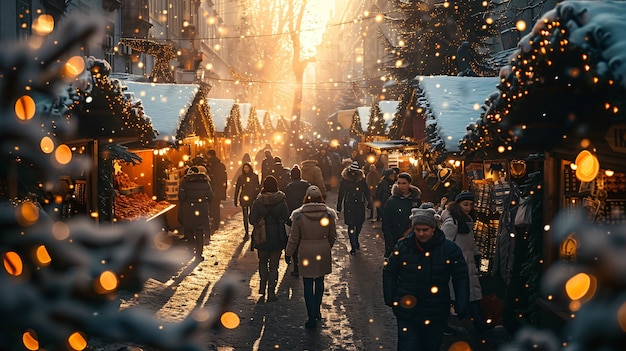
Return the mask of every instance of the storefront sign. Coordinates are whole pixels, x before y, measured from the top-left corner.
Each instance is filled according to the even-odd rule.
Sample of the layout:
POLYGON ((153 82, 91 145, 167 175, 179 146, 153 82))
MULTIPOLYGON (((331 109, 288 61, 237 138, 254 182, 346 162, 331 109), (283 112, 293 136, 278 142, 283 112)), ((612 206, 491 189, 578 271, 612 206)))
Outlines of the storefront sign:
POLYGON ((611 148, 615 152, 626 153, 626 124, 616 124, 611 126, 605 136, 605 139, 611 148))

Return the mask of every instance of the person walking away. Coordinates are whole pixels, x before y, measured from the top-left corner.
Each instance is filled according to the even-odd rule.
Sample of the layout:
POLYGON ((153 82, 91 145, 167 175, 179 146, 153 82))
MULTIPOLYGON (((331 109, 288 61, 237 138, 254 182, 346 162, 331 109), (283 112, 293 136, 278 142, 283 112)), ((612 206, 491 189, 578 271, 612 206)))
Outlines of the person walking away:
POLYGON ((205 240, 205 236, 210 234, 209 211, 210 204, 214 197, 213 191, 207 175, 199 170, 199 167, 191 166, 187 171, 179 187, 178 196, 179 205, 178 216, 178 220, 182 224, 185 237, 191 241, 195 258, 197 262, 205 260, 202 255, 205 240))
POLYGON ((270 149, 265 149, 264 154, 265 152, 265 159, 263 159, 261 166, 261 178, 262 176, 261 182, 263 182, 266 177, 273 174, 273 173, 275 162, 270 149))
POLYGON ((479 278, 480 253, 475 242, 474 231, 473 231, 476 214, 474 207, 474 196, 472 192, 468 191, 463 191, 455 197, 455 202, 449 205, 448 209, 442 213, 442 221, 441 228, 447 239, 453 241, 461 248, 463 255, 468 267, 470 292, 469 301, 469 311, 474 327, 476 333, 481 334, 486 332, 493 326, 486 323, 481 307, 482 294, 482 290, 479 278))
MULTIPOLYGON (((290 173, 291 182, 287 186, 285 192, 288 209, 290 214, 295 210, 302 206, 307 190, 311 184, 307 181, 301 178, 301 172, 298 165, 294 165, 291 170, 290 173)), ((294 250, 296 251, 291 255, 293 259, 293 269, 291 273, 292 276, 299 276, 299 271, 298 250, 294 250)), ((290 219, 287 223, 291 228, 292 224, 290 219)))
POLYGON ((316 165, 320 168, 325 185, 327 191, 330 191, 331 187, 332 162, 332 160, 328 154, 326 145, 323 145, 317 153, 311 157, 318 161, 316 165))
POLYGON ((317 321, 321 320, 321 304, 324 291, 324 276, 331 273, 332 263, 331 250, 336 239, 336 222, 338 218, 334 210, 325 205, 321 190, 316 186, 312 185, 307 188, 303 205, 291 213, 292 226, 285 252, 285 259, 288 265, 293 257, 300 260, 300 274, 303 278, 303 289, 308 318, 305 324, 306 329, 314 329, 317 325, 317 321))
POLYGON ((356 161, 353 161, 351 166, 342 172, 342 179, 339 186, 337 205, 337 212, 344 210, 344 219, 345 223, 348 227, 348 233, 351 247, 350 254, 355 255, 360 246, 358 238, 365 219, 365 209, 366 203, 370 198, 369 190, 365 181, 365 176, 363 172, 356 161))
POLYGON ((275 155, 274 160, 275 163, 272 175, 277 179, 278 185, 279 190, 284 192, 288 183, 290 182, 289 169, 284 167, 282 163, 282 159, 275 155))
POLYGON ((412 177, 406 171, 398 174, 396 183, 392 187, 392 194, 386 202, 384 207, 383 214, 382 229, 385 242, 385 258, 390 255, 396 242, 411 231, 411 221, 408 219, 412 208, 418 208, 421 204, 421 191, 418 187, 411 185, 412 177))
POLYGON ((366 176, 366 183, 368 187, 371 197, 368 202, 369 203, 370 211, 369 219, 374 222, 374 215, 377 209, 374 203, 373 199, 373 195, 375 194, 377 186, 380 180, 380 175, 376 169, 376 166, 372 164, 369 168, 369 171, 366 176))
POLYGON ((301 162, 300 166, 302 179, 308 181, 311 185, 315 185, 319 187, 325 199, 326 199, 327 191, 321 170, 317 165, 317 161, 313 159, 309 159, 301 162))
POLYGON ((342 164, 342 158, 339 154, 337 144, 334 148, 332 145, 334 144, 330 143, 327 153, 331 160, 331 172, 330 189, 336 189, 340 181, 341 173, 343 169, 342 164))
POLYGON ((244 239, 246 242, 249 238, 249 215, 251 207, 260 190, 260 186, 258 176, 253 170, 253 168, 250 163, 243 163, 241 173, 237 178, 234 197, 234 205, 236 208, 239 204, 242 207, 243 221, 245 232, 244 239))
POLYGON ((392 309, 397 321, 397 351, 439 351, 443 338, 443 332, 446 327, 451 303, 449 282, 451 279, 456 298, 455 305, 459 318, 464 319, 467 314, 469 299, 469 284, 468 271, 461 249, 453 242, 446 239, 444 233, 436 227, 435 211, 431 208, 413 208, 410 217, 412 230, 404 237, 397 242, 393 249, 393 254, 388 257, 382 271, 384 303, 392 309))
POLYGON ((258 251, 260 284, 258 293, 265 297, 267 291, 267 301, 270 302, 277 300, 276 291, 276 287, 278 279, 278 268, 282 250, 286 247, 287 239, 285 224, 289 217, 285 194, 278 190, 278 184, 276 178, 270 175, 264 179, 260 193, 253 203, 250 213, 250 223, 258 223, 261 218, 265 219, 266 239, 265 243, 254 243, 255 247, 258 251))
POLYGON ((213 231, 219 229, 221 222, 221 201, 226 199, 226 194, 228 178, 227 174, 226 167, 216 155, 215 150, 209 150, 208 153, 210 157, 207 161, 208 172, 209 180, 215 194, 214 200, 211 203, 210 211, 211 217, 211 227, 213 231))
POLYGON ((397 174, 394 169, 386 169, 383 173, 382 178, 379 182, 376 189, 374 196, 374 204, 377 208, 377 221, 382 221, 384 208, 386 202, 392 194, 392 187, 395 183, 397 174))

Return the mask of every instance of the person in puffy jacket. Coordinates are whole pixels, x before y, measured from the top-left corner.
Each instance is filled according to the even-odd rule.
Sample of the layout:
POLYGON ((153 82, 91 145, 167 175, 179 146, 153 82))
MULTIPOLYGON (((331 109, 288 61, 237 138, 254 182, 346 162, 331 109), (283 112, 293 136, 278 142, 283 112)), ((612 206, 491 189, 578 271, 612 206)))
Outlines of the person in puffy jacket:
POLYGON ((187 171, 179 187, 178 196, 179 205, 178 218, 183 227, 183 232, 186 238, 192 242, 193 251, 197 261, 204 260, 202 253, 205 240, 205 236, 210 234, 210 213, 209 209, 211 201, 213 201, 214 195, 207 173, 199 171, 201 166, 192 166, 187 171))
POLYGON ((337 212, 344 210, 344 221, 348 228, 348 233, 351 247, 350 254, 355 256, 356 250, 360 250, 359 237, 365 218, 365 211, 366 205, 369 201, 370 197, 370 193, 367 185, 365 181, 365 176, 363 172, 356 161, 353 161, 350 167, 346 168, 342 173, 342 179, 339 185, 337 204, 337 212))
POLYGON ((383 213, 382 230, 384 235, 385 245, 385 257, 389 256, 396 242, 411 230, 411 221, 408 219, 412 208, 418 208, 421 204, 421 190, 411 184, 412 178, 409 173, 403 172, 397 176, 397 181, 392 187, 392 194, 386 202, 384 208, 383 213))
POLYGON ((469 286, 468 269, 461 250, 454 242, 446 239, 444 234, 437 226, 437 220, 433 208, 413 208, 410 216, 412 231, 397 242, 383 269, 383 287, 384 303, 392 308, 397 321, 397 351, 439 351, 442 342, 444 330, 447 326, 451 300, 449 283, 451 279, 456 298, 455 307, 459 318, 463 319, 467 316, 469 301, 469 286))
POLYGON ((311 184, 319 187, 325 199, 327 195, 327 191, 321 169, 319 167, 317 164, 317 160, 312 159, 308 159, 301 162, 300 166, 301 174, 302 179, 306 180, 311 184))
POLYGON ((234 200, 234 205, 236 208, 239 204, 242 207, 243 221, 245 232, 244 239, 246 242, 249 238, 249 215, 251 207, 260 190, 260 186, 258 176, 254 171, 250 163, 243 163, 241 173, 238 177, 236 182, 234 200))
POLYGON ((259 294, 265 296, 267 291, 267 302, 278 300, 275 291, 278 279, 278 268, 282 250, 286 247, 287 239, 287 234, 285 225, 290 215, 288 211, 285 194, 278 190, 278 184, 276 178, 270 175, 266 177, 263 183, 261 191, 255 200, 252 206, 249 219, 251 223, 258 223, 262 216, 265 222, 266 241, 258 244, 254 238, 256 232, 252 232, 254 245, 258 252, 260 281, 259 294))
POLYGON ((325 205, 321 190, 316 186, 312 185, 307 188, 304 204, 291 213, 292 227, 285 253, 285 259, 288 265, 291 261, 291 257, 297 253, 297 258, 300 262, 300 274, 303 278, 304 295, 308 318, 305 324, 306 329, 314 329, 317 325, 317 321, 321 320, 321 304, 324 291, 324 277, 331 272, 332 262, 331 249, 336 239, 336 227, 337 215, 334 210, 325 205))

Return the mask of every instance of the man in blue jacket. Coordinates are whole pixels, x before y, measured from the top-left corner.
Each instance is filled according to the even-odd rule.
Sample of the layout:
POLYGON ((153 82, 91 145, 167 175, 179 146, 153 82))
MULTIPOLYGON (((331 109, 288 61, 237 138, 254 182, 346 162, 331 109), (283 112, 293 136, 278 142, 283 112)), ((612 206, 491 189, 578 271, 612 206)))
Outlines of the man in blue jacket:
POLYGON ((446 239, 444 233, 438 228, 434 210, 430 208, 414 208, 411 212, 412 231, 395 245, 392 253, 386 260, 383 270, 383 291, 385 304, 391 307, 397 320, 398 342, 397 351, 439 351, 442 342, 444 329, 447 325, 451 300, 449 282, 451 278, 456 298, 455 307, 458 317, 462 319, 467 316, 469 303, 469 284, 468 269, 461 250, 454 242, 446 239))

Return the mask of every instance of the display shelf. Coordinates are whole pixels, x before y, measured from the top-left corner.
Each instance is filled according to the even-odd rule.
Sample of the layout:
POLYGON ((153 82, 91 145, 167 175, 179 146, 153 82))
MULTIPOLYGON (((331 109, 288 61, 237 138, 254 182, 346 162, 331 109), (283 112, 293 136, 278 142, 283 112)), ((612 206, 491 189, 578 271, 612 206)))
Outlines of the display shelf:
POLYGON ((155 214, 151 216, 146 219, 146 222, 148 222, 155 219, 176 207, 176 204, 172 204, 155 214))

